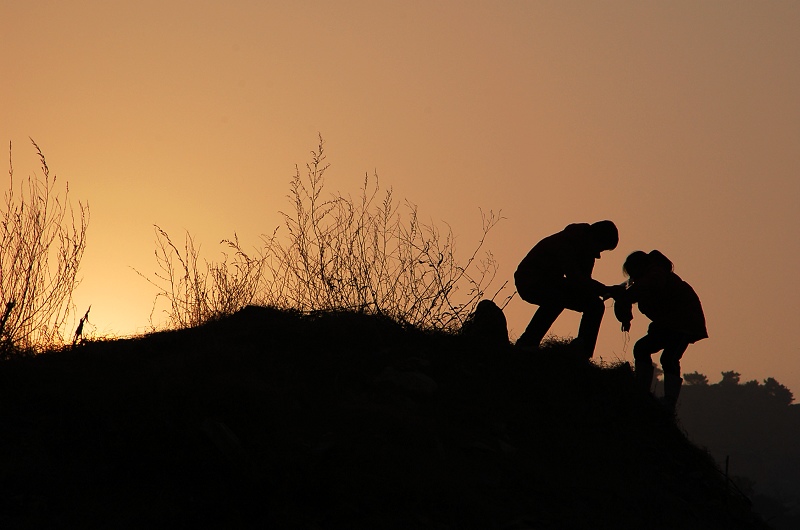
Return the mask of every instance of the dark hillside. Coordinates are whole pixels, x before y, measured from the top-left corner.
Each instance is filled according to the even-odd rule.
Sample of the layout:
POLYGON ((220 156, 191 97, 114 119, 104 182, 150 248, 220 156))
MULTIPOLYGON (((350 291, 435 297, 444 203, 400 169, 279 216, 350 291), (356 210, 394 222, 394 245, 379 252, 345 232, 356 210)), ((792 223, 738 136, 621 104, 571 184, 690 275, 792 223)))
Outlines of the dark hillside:
POLYGON ((628 365, 603 368, 570 359, 568 346, 556 345, 536 355, 486 347, 461 337, 407 330, 390 321, 355 313, 307 315, 250 307, 228 318, 195 329, 158 333, 135 339, 90 343, 73 350, 0 364, 0 528, 384 528, 565 528, 730 529, 763 528, 744 498, 729 490, 710 456, 690 443, 654 400, 636 392, 628 365))

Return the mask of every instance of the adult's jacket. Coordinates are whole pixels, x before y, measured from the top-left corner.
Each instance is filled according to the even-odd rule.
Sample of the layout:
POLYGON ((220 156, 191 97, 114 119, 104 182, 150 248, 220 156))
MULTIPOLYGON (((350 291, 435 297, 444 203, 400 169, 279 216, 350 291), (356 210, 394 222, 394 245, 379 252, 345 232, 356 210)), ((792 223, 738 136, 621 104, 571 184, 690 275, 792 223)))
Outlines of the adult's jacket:
POLYGON ((595 260, 600 257, 590 232, 590 225, 586 223, 575 223, 567 226, 564 230, 543 239, 532 248, 519 265, 514 275, 517 288, 523 300, 529 298, 527 291, 534 290, 543 284, 562 282, 565 278, 573 284, 581 286, 601 296, 607 289, 605 285, 591 278, 595 260))

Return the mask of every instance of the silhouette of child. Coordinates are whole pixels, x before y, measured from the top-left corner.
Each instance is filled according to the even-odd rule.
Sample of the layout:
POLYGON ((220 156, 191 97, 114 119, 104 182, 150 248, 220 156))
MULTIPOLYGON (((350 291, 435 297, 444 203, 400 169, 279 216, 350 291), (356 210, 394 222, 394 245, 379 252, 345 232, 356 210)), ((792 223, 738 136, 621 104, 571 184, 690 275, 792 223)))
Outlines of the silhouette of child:
POLYGON ((615 297, 614 311, 616 317, 622 324, 622 330, 626 332, 630 330, 632 315, 632 304, 637 303, 640 312, 651 320, 647 334, 636 342, 633 350, 636 380, 644 388, 650 392, 654 371, 651 355, 663 350, 660 360, 664 376, 664 401, 668 408, 674 412, 682 384, 680 361, 689 344, 708 337, 704 313, 699 298, 691 286, 674 273, 672 262, 657 249, 648 253, 637 250, 628 256, 623 266, 623 272, 629 279, 627 289, 615 297))
POLYGON ((539 306, 526 329, 516 342, 516 346, 534 349, 538 348, 546 333, 565 308, 582 313, 578 334, 574 343, 579 354, 588 358, 592 357, 605 308, 603 299, 612 295, 613 288, 591 278, 594 264, 602 251, 613 250, 618 244, 618 230, 613 222, 606 220, 591 224, 585 223, 570 224, 564 230, 543 239, 532 248, 519 265, 514 275, 517 290, 522 300, 539 306))

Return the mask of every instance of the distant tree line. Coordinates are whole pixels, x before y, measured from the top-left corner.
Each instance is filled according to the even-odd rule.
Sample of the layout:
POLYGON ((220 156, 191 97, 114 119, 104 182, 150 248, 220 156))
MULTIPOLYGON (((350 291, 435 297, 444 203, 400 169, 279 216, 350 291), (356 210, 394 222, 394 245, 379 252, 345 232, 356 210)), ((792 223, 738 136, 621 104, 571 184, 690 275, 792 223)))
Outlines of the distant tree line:
POLYGON ((760 382, 755 380, 741 381, 741 374, 735 371, 725 371, 718 382, 710 384, 707 375, 696 372, 683 375, 686 384, 682 394, 678 413, 680 422, 692 441, 708 450, 735 485, 751 498, 757 511, 777 530, 800 528, 800 451, 800 405, 793 403, 794 397, 790 389, 771 377, 760 382))
POLYGON ((790 389, 780 383, 771 376, 760 383, 756 380, 752 380, 742 383, 740 373, 733 371, 721 372, 722 380, 711 386, 707 376, 697 371, 683 375, 686 384, 698 387, 713 387, 715 391, 748 399, 765 399, 773 401, 777 405, 791 405, 794 400, 793 394, 790 389))

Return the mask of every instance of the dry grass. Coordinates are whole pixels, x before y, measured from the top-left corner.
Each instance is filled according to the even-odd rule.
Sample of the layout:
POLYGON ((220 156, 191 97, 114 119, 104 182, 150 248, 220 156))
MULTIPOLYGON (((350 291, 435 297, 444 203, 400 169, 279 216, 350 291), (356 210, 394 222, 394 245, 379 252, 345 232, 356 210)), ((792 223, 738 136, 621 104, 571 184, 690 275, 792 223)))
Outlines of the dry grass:
POLYGON ((220 242, 224 247, 223 260, 218 262, 200 261, 198 248, 188 232, 182 249, 175 245, 165 231, 156 226, 156 256, 159 270, 154 277, 144 277, 159 289, 155 302, 165 300, 168 325, 181 328, 194 326, 233 312, 251 303, 307 312, 347 310, 387 316, 401 323, 429 329, 457 330, 486 293, 497 273, 497 264, 491 253, 483 250, 487 235, 502 217, 492 212, 482 215, 482 233, 464 261, 459 261, 454 232, 448 225, 445 229, 421 221, 417 207, 406 200, 401 206, 394 198, 391 189, 381 192, 377 175, 365 178, 358 197, 325 193, 325 173, 328 168, 322 137, 303 174, 298 167, 290 183, 290 210, 282 213, 284 223, 262 239, 261 247, 251 250, 244 249, 237 238, 220 242))
POLYGON ((0 327, 0 356, 6 357, 26 351, 36 351, 64 343, 68 335, 65 327, 75 318, 71 295, 79 282, 77 275, 85 247, 89 215, 88 205, 79 202, 74 209, 69 200, 69 185, 65 182, 63 192, 59 190, 56 176, 51 174, 42 150, 31 140, 41 165, 41 175, 30 176, 16 187, 9 143, 9 185, 0 215, 0 296, 4 307, 0 327))

